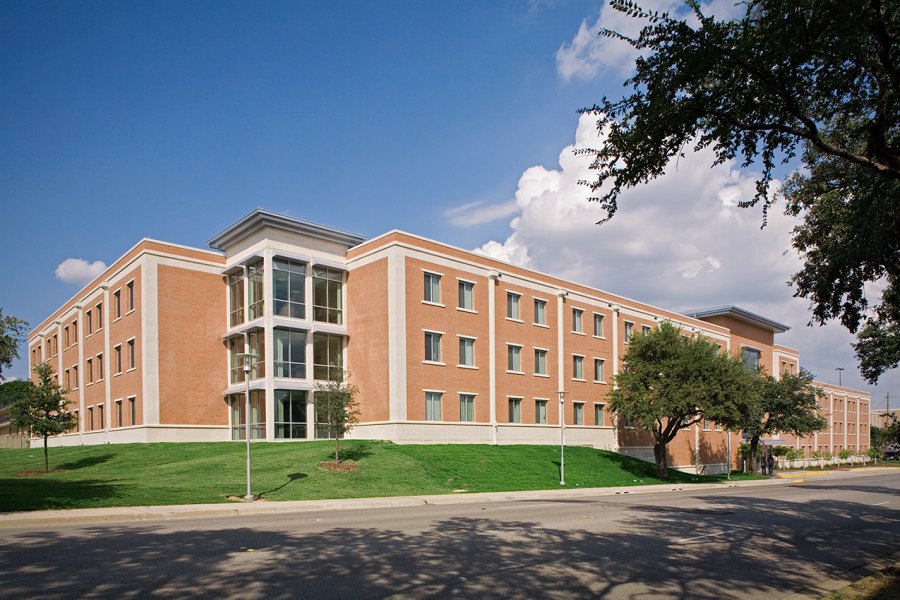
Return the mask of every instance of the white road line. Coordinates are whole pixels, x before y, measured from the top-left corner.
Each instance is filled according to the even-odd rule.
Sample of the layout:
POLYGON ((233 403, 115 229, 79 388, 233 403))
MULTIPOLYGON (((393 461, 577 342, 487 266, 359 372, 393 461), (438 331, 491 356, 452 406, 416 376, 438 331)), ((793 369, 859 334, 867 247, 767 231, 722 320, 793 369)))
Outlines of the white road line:
POLYGON ((871 506, 879 506, 886 505, 890 503, 889 501, 885 501, 885 502, 874 504, 871 506))
POLYGON ((698 536, 683 538, 676 540, 675 543, 683 543, 691 541, 708 537, 725 535, 731 532, 731 530, 724 530, 724 531, 702 535, 698 536))

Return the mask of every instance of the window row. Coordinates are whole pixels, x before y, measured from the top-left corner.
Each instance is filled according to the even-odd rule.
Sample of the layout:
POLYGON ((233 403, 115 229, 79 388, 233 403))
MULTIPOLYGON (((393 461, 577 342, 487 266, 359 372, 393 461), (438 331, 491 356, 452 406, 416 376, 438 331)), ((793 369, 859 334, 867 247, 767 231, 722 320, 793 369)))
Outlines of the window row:
MULTIPOLYGON (((274 434, 276 439, 308 439, 308 420, 313 419, 313 434, 316 439, 327 439, 333 437, 324 418, 315 411, 315 391, 276 389, 274 393, 274 434)), ((266 413, 265 390, 252 390, 250 394, 250 439, 264 439, 266 435, 265 429, 266 413)), ((246 440, 246 395, 234 394, 227 397, 231 414, 231 440, 246 440)))
MULTIPOLYGON (((310 334, 306 331, 281 328, 274 328, 273 333, 273 370, 275 378, 307 379, 307 344, 310 334)), ((230 380, 232 384, 243 382, 245 371, 245 359, 250 358, 250 380, 266 377, 266 358, 264 329, 247 332, 246 337, 236 337, 228 339, 228 347, 230 355, 230 380), (247 352, 253 356, 247 357, 247 352)), ((344 338, 341 336, 316 332, 312 334, 312 359, 313 380, 328 380, 341 375, 344 338)))
MULTIPOLYGON (((104 321, 103 316, 103 303, 101 302, 84 311, 85 331, 85 337, 89 337, 94 333, 102 330, 104 321)), ((63 348, 68 348, 78 343, 78 320, 74 319, 70 324, 63 327, 63 348)), ((134 281, 126 283, 125 290, 126 313, 133 312, 135 306, 134 281)), ((122 317, 122 290, 118 289, 113 294, 113 300, 114 320, 122 317)), ((53 336, 54 356, 58 351, 57 336, 53 336)))
MULTIPOLYGON (((113 422, 110 427, 118 428, 137 425, 137 419, 136 396, 131 396, 126 399, 124 405, 122 399, 114 400, 114 409, 113 422)), ((104 418, 105 413, 103 404, 96 405, 87 407, 84 423, 84 427, 86 431, 104 430, 106 426, 104 418)), ((80 417, 78 409, 72 411, 75 417, 76 424, 72 431, 77 431, 80 417)))
MULTIPOLYGON (((273 312, 275 316, 299 319, 306 319, 307 264, 302 262, 278 257, 272 259, 272 290, 273 312)), ((229 307, 229 324, 233 327, 245 322, 245 311, 247 322, 263 317, 265 303, 264 292, 264 262, 260 259, 246 266, 246 276, 242 271, 227 275, 229 307)), ((320 266, 312 266, 312 313, 314 321, 339 325, 343 325, 343 287, 344 275, 342 271, 320 266)))
MULTIPOLYGON (((425 420, 430 421, 445 421, 444 410, 455 410, 456 406, 444 406, 444 393, 435 391, 425 391, 425 420)), ((475 422, 475 409, 476 395, 467 393, 458 393, 458 422, 475 422)), ((508 423, 522 423, 522 411, 524 398, 510 397, 508 401, 508 423)), ((547 424, 548 407, 549 399, 534 399, 534 424, 547 424)), ((585 402, 577 401, 571 403, 572 407, 571 420, 573 425, 585 425, 585 402)), ((606 426, 606 403, 593 403, 593 426, 606 426)), ((448 412, 447 416, 452 417, 448 412)))
MULTIPOLYGON (((135 338, 126 341, 123 350, 123 345, 119 344, 113 347, 113 374, 121 374, 124 368, 130 370, 135 368, 135 338)), ((96 355, 85 359, 84 381, 85 385, 102 382, 104 377, 104 356, 102 352, 96 355)), ((78 365, 74 365, 63 370, 62 385, 65 390, 76 390, 79 386, 79 370, 78 365)))

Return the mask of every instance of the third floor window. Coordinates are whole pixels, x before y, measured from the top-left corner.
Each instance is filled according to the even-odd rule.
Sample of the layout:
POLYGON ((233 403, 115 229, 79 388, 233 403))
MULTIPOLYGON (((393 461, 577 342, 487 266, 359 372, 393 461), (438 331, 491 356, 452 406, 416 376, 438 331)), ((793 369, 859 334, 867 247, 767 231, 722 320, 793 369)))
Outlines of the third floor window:
POLYGON ((315 266, 313 270, 313 320, 338 325, 343 325, 343 272, 325 267, 315 266))
POLYGON ((299 262, 275 257, 273 261, 273 295, 275 315, 301 319, 305 319, 305 297, 306 265, 299 262))

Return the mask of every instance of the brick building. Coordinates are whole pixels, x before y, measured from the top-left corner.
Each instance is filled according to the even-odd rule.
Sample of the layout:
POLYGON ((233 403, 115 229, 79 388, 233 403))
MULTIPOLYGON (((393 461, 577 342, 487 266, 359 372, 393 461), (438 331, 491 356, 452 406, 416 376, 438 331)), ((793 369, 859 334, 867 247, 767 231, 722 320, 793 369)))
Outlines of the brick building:
MULTIPOLYGON (((246 382, 240 353, 252 352, 260 358, 249 373, 251 437, 269 440, 313 439, 326 433, 315 425, 313 389, 333 369, 346 366, 360 390, 361 421, 350 437, 394 440, 403 443, 558 443, 562 411, 568 443, 589 445, 652 459, 652 446, 646 434, 626 425, 606 410, 607 397, 630 338, 666 320, 702 335, 773 373, 799 370, 799 352, 775 343, 775 336, 788 327, 733 306, 679 314, 395 230, 371 239, 258 209, 210 240, 211 251, 144 239, 33 330, 28 342, 32 365, 47 359, 57 371, 79 416, 78 430, 55 439, 58 444, 244 439, 246 382)), ((829 429, 808 438, 781 441, 806 450, 868 447, 869 397, 864 393, 817 382, 829 429)), ((709 472, 725 468, 729 436, 710 422, 682 431, 670 448, 670 465, 709 472)), ((736 432, 729 442, 734 453, 740 440, 736 432)))

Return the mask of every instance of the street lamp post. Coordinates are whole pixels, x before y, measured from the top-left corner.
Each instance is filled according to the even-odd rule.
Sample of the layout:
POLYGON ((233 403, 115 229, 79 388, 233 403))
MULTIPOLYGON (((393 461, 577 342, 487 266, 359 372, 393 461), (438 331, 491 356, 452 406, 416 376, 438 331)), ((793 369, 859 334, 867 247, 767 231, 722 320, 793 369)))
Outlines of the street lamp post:
POLYGON ((565 391, 561 390, 558 392, 559 402, 560 441, 560 485, 565 485, 565 478, 564 474, 565 468, 564 458, 565 438, 565 426, 564 405, 565 391))
POLYGON ((253 501, 255 498, 251 490, 251 467, 250 444, 251 435, 250 422, 251 407, 250 402, 250 384, 251 364, 253 359, 258 357, 254 352, 248 353, 235 353, 234 357, 244 360, 244 365, 243 369, 245 378, 245 430, 246 452, 246 495, 242 498, 246 501, 253 501))

